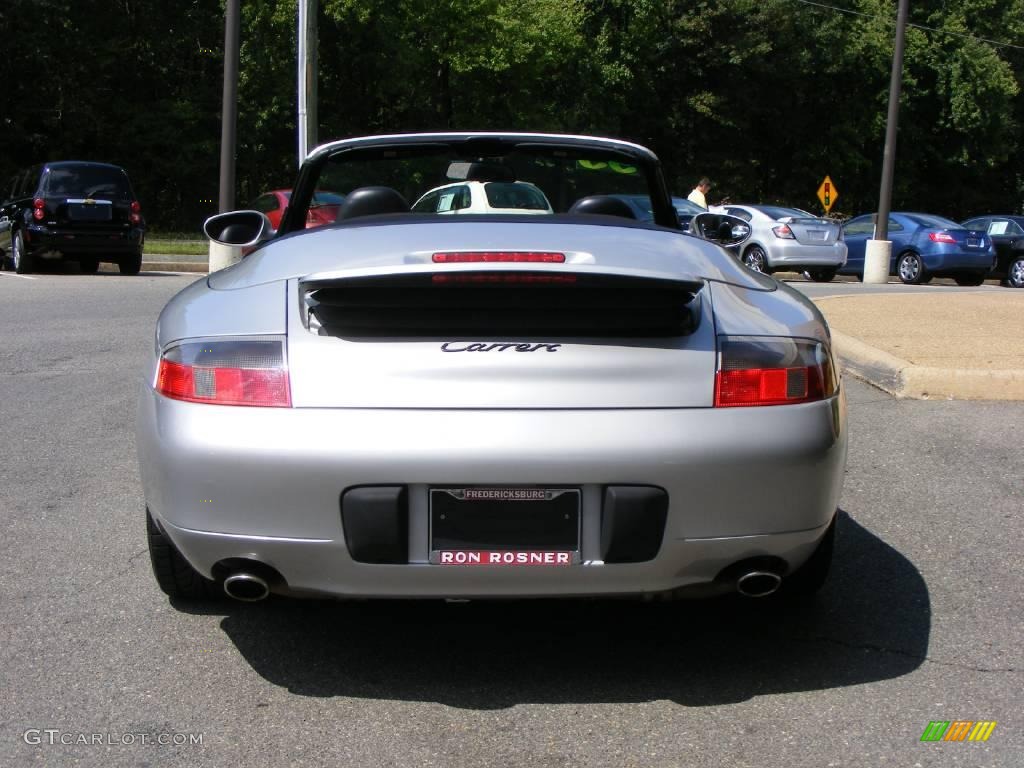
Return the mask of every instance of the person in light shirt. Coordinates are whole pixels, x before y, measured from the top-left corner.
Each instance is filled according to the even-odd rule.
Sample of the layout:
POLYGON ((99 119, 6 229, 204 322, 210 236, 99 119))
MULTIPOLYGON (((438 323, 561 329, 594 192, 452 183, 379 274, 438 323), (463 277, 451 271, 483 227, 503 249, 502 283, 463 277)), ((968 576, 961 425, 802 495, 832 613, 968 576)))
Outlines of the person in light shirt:
POLYGON ((706 198, 706 194, 710 191, 711 187, 710 180, 706 177, 702 177, 695 187, 686 198, 690 201, 706 209, 708 208, 706 198))

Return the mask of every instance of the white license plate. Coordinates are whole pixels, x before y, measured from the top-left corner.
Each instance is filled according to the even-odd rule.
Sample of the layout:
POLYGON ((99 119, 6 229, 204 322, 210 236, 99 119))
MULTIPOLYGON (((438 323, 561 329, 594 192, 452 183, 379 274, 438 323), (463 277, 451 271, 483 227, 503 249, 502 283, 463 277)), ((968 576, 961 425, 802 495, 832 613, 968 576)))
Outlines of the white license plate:
POLYGON ((828 232, 820 230, 808 230, 808 235, 810 240, 823 241, 828 240, 828 232))

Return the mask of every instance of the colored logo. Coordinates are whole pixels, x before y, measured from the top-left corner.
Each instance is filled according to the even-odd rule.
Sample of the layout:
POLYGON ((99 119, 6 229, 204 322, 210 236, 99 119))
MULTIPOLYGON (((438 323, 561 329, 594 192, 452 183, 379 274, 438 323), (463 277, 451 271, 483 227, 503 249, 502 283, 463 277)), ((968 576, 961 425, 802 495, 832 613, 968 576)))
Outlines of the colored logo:
POLYGON ((919 740, 924 742, 945 741, 987 741, 991 735, 997 723, 996 721, 930 721, 919 740))

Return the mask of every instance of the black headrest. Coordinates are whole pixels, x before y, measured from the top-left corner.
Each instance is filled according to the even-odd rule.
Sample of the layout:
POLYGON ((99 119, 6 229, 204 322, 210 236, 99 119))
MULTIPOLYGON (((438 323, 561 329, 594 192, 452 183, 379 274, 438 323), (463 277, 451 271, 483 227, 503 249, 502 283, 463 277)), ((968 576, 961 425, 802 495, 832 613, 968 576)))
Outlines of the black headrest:
POLYGON ((592 195, 579 199, 571 207, 567 213, 574 214, 594 214, 616 216, 633 219, 637 218, 633 211, 627 203, 621 199, 606 195, 592 195))
POLYGON ((389 187, 377 186, 359 188, 349 193, 340 207, 336 217, 337 221, 345 220, 362 216, 395 213, 409 212, 410 208, 408 203, 398 191, 389 187))

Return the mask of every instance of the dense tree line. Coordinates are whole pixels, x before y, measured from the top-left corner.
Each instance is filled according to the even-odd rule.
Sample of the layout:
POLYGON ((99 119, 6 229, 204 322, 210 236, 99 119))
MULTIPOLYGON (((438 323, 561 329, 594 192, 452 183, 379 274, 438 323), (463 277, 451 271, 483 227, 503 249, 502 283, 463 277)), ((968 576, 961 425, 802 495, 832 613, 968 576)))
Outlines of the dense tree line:
MULTIPOLYGON (((685 194, 701 174, 715 180, 711 198, 788 203, 818 210, 814 192, 826 172, 841 190, 837 210, 857 214, 877 205, 896 0, 428 0, 320 0, 319 138, 325 140, 368 133, 436 129, 550 130, 614 135, 644 143, 660 154, 675 190, 685 194)), ((33 161, 74 158, 110 161, 128 168, 153 228, 192 230, 217 206, 224 5, 220 0, 8 0, 0 5, 0 80, 6 88, 0 114, 0 180, 33 161)), ((1024 0, 912 0, 893 206, 961 217, 982 211, 1019 211, 1024 201, 1023 143, 1024 0)), ((290 186, 296 164, 296 0, 243 0, 237 197, 244 203, 264 189, 290 186)))

